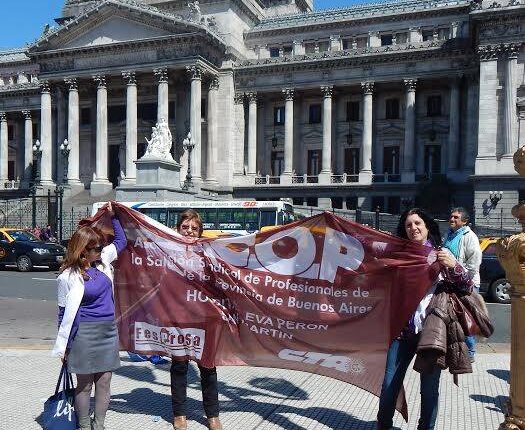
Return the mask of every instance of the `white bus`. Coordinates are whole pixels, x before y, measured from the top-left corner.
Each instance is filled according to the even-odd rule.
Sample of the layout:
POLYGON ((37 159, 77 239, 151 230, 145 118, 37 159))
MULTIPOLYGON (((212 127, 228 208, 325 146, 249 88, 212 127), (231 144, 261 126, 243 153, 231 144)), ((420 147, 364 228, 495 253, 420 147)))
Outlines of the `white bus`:
MULTIPOLYGON (((191 208, 197 211, 201 216, 206 236, 214 236, 222 233, 239 235, 252 233, 260 230, 264 227, 282 225, 294 221, 293 206, 287 202, 281 201, 226 200, 222 201, 210 201, 201 200, 197 201, 136 202, 118 202, 137 210, 151 218, 171 228, 175 228, 180 214, 186 209, 191 208)), ((93 216, 106 202, 98 202, 93 205, 93 216)))

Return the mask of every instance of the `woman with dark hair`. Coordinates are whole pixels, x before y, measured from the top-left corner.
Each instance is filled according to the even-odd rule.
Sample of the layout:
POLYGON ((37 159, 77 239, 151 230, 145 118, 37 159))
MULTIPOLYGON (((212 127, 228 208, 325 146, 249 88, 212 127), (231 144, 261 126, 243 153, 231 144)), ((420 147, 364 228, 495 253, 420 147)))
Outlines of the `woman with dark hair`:
MULTIPOLYGON (((398 236, 420 244, 437 249, 437 259, 442 267, 439 278, 426 293, 409 321, 401 333, 392 343, 388 351, 385 373, 381 393, 377 418, 377 430, 391 429, 398 395, 402 387, 403 381, 409 365, 416 352, 419 340, 429 305, 439 282, 445 279, 459 290, 470 293, 473 285, 466 270, 459 264, 451 253, 441 247, 441 237, 438 224, 427 214, 422 209, 414 208, 402 214, 397 227, 398 236)), ((434 430, 437 413, 441 367, 435 366, 428 372, 420 373, 421 390, 421 411, 417 430, 434 430)))
POLYGON ((114 216, 112 205, 108 202, 108 208, 111 215, 114 232, 114 241, 106 246, 104 236, 100 230, 88 226, 77 229, 69 241, 66 256, 58 277, 58 313, 59 331, 53 351, 53 355, 61 357, 67 363, 68 371, 77 375, 77 385, 75 391, 75 408, 80 430, 103 430, 105 418, 110 399, 110 384, 113 371, 120 367, 118 334, 115 322, 115 310, 113 296, 113 268, 111 264, 126 245, 126 236, 119 222, 114 216), (93 383, 95 387, 95 402, 93 423, 90 417, 90 400, 93 383))
MULTIPOLYGON (((187 386, 188 360, 179 361, 172 357, 172 364, 170 369, 173 415, 174 415, 173 426, 175 430, 187 430, 186 408, 187 386)), ((199 365, 204 409, 208 420, 208 426, 210 430, 222 430, 222 425, 219 418, 218 383, 216 367, 210 368, 206 368, 199 365)), ((188 209, 181 214, 177 223, 177 231, 183 236, 189 238, 197 238, 201 237, 203 230, 203 225, 199 213, 192 209, 188 209)))

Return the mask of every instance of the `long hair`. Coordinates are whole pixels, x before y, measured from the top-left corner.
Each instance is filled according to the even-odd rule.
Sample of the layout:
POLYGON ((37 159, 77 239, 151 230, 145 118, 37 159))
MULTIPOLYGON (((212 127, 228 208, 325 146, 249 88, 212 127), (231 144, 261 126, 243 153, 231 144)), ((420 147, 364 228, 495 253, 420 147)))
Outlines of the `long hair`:
POLYGON ((409 239, 406 232, 405 223, 408 216, 416 214, 422 219, 425 225, 429 232, 428 239, 431 243, 433 247, 437 248, 442 245, 442 241, 439 226, 435 220, 423 210, 419 208, 413 208, 404 212, 401 216, 398 223, 397 228, 397 236, 402 237, 400 238, 409 239))
POLYGON ((176 225, 177 231, 180 231, 180 228, 183 222, 187 220, 195 220, 197 223, 199 227, 199 237, 201 237, 203 230, 203 225, 202 220, 198 212, 193 209, 188 209, 181 213, 179 217, 176 225))
POLYGON ((69 241, 64 262, 60 268, 60 273, 69 268, 80 271, 80 272, 85 279, 85 270, 87 267, 87 261, 85 253, 86 248, 95 246, 98 244, 104 245, 105 241, 104 236, 100 230, 88 226, 84 226, 76 230, 69 241))

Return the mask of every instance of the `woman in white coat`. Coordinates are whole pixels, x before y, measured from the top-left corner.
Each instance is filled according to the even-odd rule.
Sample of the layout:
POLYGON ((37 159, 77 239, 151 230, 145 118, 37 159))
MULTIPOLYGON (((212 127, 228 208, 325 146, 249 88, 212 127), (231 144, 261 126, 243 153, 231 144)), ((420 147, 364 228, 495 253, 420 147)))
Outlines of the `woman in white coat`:
POLYGON ((126 245, 125 234, 109 203, 108 208, 111 215, 114 232, 114 241, 107 246, 101 231, 91 227, 80 227, 70 239, 65 260, 58 278, 58 312, 59 330, 53 353, 67 362, 68 370, 77 375, 77 385, 75 391, 75 407, 80 429, 89 430, 103 430, 105 418, 110 398, 110 383, 113 371, 120 367, 118 334, 115 322, 115 311, 113 295, 113 268, 111 264, 126 245), (95 387, 95 403, 93 424, 90 417, 90 399, 93 383, 95 387))

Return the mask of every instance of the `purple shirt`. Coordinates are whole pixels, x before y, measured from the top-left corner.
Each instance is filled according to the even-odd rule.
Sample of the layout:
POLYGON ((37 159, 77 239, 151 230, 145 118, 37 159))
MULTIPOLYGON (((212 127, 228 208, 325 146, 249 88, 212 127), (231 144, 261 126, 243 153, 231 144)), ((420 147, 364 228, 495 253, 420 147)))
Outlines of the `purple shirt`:
MULTIPOLYGON (((102 272, 95 267, 89 267, 85 272, 91 278, 84 281, 84 294, 71 333, 73 334, 77 332, 79 322, 106 321, 113 321, 115 312, 111 280, 102 272)), ((113 244, 115 245, 118 255, 124 249, 127 243, 125 234, 120 223, 116 218, 112 218, 112 223, 114 231, 114 239, 113 244)), ((59 307, 59 327, 62 320, 64 308, 59 307)), ((71 341, 74 336, 69 336, 71 341)))

